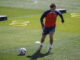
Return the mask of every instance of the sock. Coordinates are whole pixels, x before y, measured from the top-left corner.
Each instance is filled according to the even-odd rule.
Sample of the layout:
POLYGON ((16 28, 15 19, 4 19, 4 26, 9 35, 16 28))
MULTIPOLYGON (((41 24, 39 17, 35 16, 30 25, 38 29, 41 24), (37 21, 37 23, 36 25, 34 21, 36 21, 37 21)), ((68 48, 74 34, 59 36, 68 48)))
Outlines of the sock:
POLYGON ((40 46, 43 46, 43 43, 41 43, 40 46))
POLYGON ((52 47, 51 43, 49 48, 53 48, 53 45, 52 47))

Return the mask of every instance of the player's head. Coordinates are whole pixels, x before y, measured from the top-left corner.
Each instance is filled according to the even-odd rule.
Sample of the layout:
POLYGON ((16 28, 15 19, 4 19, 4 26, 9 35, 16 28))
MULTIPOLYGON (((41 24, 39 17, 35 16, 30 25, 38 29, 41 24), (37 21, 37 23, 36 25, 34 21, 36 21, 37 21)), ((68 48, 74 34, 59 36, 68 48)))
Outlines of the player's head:
POLYGON ((57 8, 56 7, 55 3, 51 3, 50 6, 51 11, 53 11, 57 8))

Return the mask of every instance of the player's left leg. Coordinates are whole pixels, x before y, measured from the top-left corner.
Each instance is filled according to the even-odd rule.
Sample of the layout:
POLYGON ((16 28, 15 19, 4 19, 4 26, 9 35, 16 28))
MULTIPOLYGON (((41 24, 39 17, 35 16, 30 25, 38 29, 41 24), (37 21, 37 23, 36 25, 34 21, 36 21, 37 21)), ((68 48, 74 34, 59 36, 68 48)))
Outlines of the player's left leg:
POLYGON ((48 52, 50 53, 53 47, 52 44, 53 46, 53 38, 54 32, 52 30, 49 34, 50 40, 50 46, 48 52))

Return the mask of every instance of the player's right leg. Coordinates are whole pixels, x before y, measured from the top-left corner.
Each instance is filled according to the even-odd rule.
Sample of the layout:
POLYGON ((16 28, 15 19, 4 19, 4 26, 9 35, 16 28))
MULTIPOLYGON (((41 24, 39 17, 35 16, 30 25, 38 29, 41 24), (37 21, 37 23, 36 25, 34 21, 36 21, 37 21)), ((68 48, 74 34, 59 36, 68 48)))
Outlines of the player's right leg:
POLYGON ((40 51, 42 49, 44 41, 45 41, 46 35, 44 34, 42 34, 41 43, 39 49, 40 51))
POLYGON ((39 49, 40 51, 42 49, 43 45, 44 42, 47 34, 49 33, 47 28, 45 27, 44 27, 42 35, 41 42, 39 49))
POLYGON ((46 36, 47 35, 43 34, 41 39, 41 43, 43 43, 46 37, 46 36))

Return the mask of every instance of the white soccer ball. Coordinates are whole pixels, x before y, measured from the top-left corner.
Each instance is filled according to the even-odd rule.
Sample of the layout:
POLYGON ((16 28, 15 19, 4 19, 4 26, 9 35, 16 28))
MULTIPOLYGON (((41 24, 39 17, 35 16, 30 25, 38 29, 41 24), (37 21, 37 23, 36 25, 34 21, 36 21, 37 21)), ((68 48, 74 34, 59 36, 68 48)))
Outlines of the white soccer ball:
POLYGON ((25 49, 27 48, 20 48, 19 52, 20 50, 20 55, 25 55, 27 50, 25 49))

